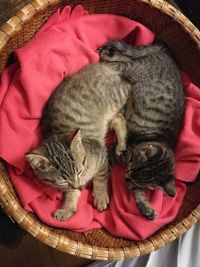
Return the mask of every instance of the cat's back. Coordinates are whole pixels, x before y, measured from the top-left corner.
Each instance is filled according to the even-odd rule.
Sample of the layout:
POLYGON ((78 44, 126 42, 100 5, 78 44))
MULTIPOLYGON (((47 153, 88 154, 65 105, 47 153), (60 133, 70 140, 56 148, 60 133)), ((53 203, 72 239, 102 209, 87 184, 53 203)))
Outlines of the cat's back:
MULTIPOLYGON (((41 124, 44 136, 56 133, 69 132, 79 128, 86 134, 95 135, 99 132, 101 133, 100 127, 101 128, 105 128, 105 121, 110 119, 116 111, 113 109, 119 110, 126 100, 126 86, 123 86, 123 82, 117 72, 106 64, 102 63, 97 63, 86 67, 69 78, 63 80, 62 82, 54 92, 47 103, 46 107, 45 107, 41 124)), ((102 130, 102 136, 104 130, 102 130)))
MULTIPOLYGON (((152 45, 152 52, 147 54, 146 56, 140 57, 134 60, 134 66, 136 74, 136 78, 135 81, 139 83, 139 82, 146 83, 144 82, 150 83, 151 86, 155 86, 158 81, 168 83, 176 83, 177 86, 180 86, 180 72, 177 63, 168 47, 162 44, 154 44, 156 45, 152 45)), ((144 46, 144 50, 149 48, 144 46)))
POLYGON ((161 134, 165 132, 175 132, 179 126, 183 112, 184 100, 184 93, 179 69, 176 62, 168 48, 164 46, 160 46, 160 50, 145 57, 139 58, 136 63, 137 67, 136 76, 132 92, 133 94, 133 102, 134 112, 132 118, 129 118, 129 124, 132 131, 138 133, 150 133, 160 132, 161 134))

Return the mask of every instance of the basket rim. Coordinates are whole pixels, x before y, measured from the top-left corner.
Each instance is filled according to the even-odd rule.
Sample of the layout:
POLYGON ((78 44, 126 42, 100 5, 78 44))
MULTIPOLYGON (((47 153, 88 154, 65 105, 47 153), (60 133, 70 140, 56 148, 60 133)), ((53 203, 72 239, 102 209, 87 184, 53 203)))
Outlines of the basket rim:
MULTIPOLYGON (((34 217, 32 213, 25 210, 21 205, 20 201, 17 197, 12 184, 10 180, 7 180, 4 173, 8 176, 4 161, 0 159, 0 206, 12 221, 12 222, 17 224, 38 240, 60 251, 76 256, 93 260, 115 260, 130 259, 136 257, 143 256, 161 248, 167 245, 178 238, 200 220, 200 204, 186 217, 182 221, 175 224, 176 225, 169 224, 167 228, 159 231, 143 241, 134 241, 135 245, 118 248, 99 247, 92 245, 81 243, 83 242, 76 241, 51 230, 52 226, 49 226, 34 217)), ((54 229, 60 229, 59 227, 54 229)))
MULTIPOLYGON (((175 240, 190 228, 194 224, 200 220, 200 203, 186 218, 174 225, 169 225, 167 229, 161 230, 143 241, 135 241, 135 245, 130 247, 116 248, 99 247, 86 244, 69 238, 53 231, 45 224, 33 217, 31 213, 23 209, 20 203, 20 201, 11 190, 12 186, 10 181, 9 185, 5 178, 6 169, 3 162, 0 158, 0 203, 6 214, 10 217, 12 221, 18 223, 20 227, 24 229, 37 239, 52 247, 69 254, 85 258, 96 260, 108 260, 127 259, 140 256, 145 255, 159 249, 175 240)), ((8 41, 23 28, 23 25, 49 6, 53 6, 62 2, 62 0, 33 0, 28 4, 26 5, 0 27, 0 51, 5 48, 8 41)), ((158 9, 163 13, 173 18, 184 30, 188 32, 190 36, 200 50, 200 32, 187 17, 174 7, 165 1, 163 0, 134 0, 136 1, 146 3, 152 8, 158 9)))
MULTIPOLYGON (((0 52, 4 48, 6 44, 10 39, 11 37, 21 30, 24 24, 30 20, 36 15, 46 8, 46 7, 55 5, 62 2, 62 0, 31 0, 31 2, 18 11, 18 12, 4 23, 0 28, 0 52)), ((200 31, 182 12, 164 0, 134 0, 136 1, 145 3, 149 5, 150 7, 158 9, 161 12, 169 16, 181 26, 190 36, 196 44, 200 50, 200 31)))

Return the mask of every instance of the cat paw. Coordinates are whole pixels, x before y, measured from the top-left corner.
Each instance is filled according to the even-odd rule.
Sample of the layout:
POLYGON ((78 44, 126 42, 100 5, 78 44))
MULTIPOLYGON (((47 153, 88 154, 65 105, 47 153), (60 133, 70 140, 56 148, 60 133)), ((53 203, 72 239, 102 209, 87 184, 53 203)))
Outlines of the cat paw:
POLYGON ((104 192, 104 193, 96 195, 94 195, 94 206, 96 206, 98 210, 101 210, 102 211, 106 209, 109 203, 109 197, 107 192, 104 192))
POLYGON ((151 220, 155 220, 157 218, 157 214, 153 209, 149 209, 144 215, 149 219, 151 220))
POLYGON ((59 209, 54 213, 53 217, 59 221, 65 221, 69 219, 74 213, 75 215, 75 213, 77 209, 76 208, 73 208, 69 209, 59 209))
POLYGON ((141 212, 147 219, 151 220, 155 220, 157 218, 157 214, 151 207, 147 207, 142 203, 137 203, 137 205, 141 212))
POLYGON ((121 44, 119 41, 111 41, 107 43, 101 47, 97 49, 97 51, 99 54, 102 60, 108 61, 112 61, 114 59, 112 59, 115 53, 116 52, 120 50, 121 44))
POLYGON ((123 144, 118 144, 116 147, 115 151, 118 156, 120 156, 126 149, 126 144, 125 143, 123 144))

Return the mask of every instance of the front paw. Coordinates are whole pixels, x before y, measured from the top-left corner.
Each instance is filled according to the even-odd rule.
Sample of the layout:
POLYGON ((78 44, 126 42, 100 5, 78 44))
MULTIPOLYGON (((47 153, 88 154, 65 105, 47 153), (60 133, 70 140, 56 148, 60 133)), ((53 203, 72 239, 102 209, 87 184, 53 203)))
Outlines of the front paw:
POLYGON ((99 54, 102 60, 107 60, 105 61, 113 60, 111 59, 117 51, 120 51, 121 46, 121 42, 117 41, 110 41, 101 47, 97 49, 97 51, 99 54))
POLYGON ((118 156, 120 156, 126 149, 126 144, 125 143, 123 144, 122 142, 120 145, 119 143, 116 147, 115 151, 118 156))
POLYGON ((137 202, 137 205, 142 214, 148 219, 151 220, 153 220, 157 218, 157 213, 150 207, 145 206, 144 203, 139 202, 138 204, 137 202))
POLYGON ((108 191, 104 192, 101 194, 95 195, 94 193, 94 206, 96 206, 98 210, 102 210, 101 211, 106 209, 109 203, 109 197, 107 192, 108 191))
POLYGON ((59 209, 54 213, 53 217, 59 221, 65 221, 69 219, 74 213, 75 215, 75 213, 77 209, 75 208, 72 208, 68 209, 59 209))

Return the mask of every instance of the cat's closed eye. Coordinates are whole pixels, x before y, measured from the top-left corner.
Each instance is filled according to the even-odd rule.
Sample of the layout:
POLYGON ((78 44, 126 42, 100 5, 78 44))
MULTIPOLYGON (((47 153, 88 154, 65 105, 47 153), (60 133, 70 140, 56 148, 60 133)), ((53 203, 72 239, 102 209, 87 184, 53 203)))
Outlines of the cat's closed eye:
POLYGON ((83 173, 84 169, 82 169, 78 171, 77 176, 79 176, 83 173))

